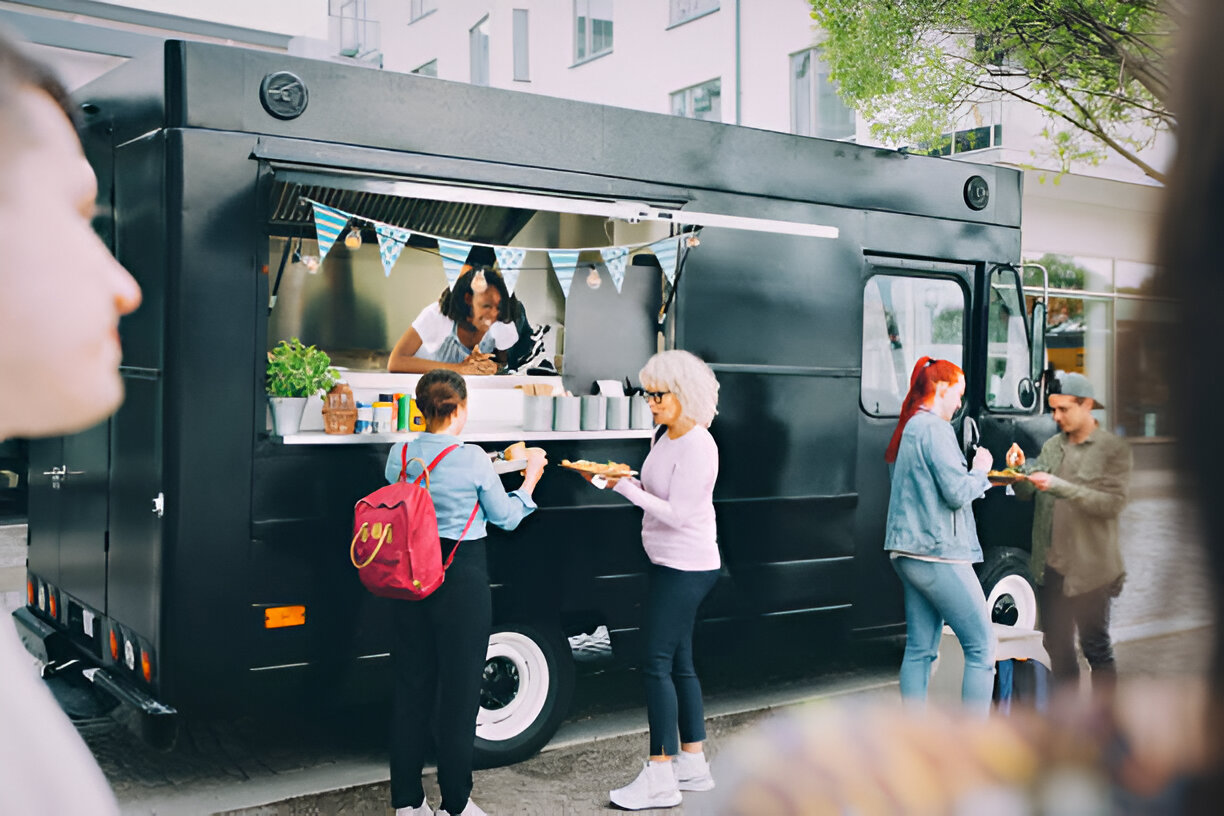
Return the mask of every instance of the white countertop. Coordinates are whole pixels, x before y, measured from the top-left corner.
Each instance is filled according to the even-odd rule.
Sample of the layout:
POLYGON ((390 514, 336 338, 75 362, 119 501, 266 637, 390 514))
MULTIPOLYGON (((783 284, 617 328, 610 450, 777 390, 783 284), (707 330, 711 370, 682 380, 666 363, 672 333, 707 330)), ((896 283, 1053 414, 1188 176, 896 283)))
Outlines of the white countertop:
MULTIPOLYGON (((481 429, 475 422, 459 437, 465 442, 508 442, 523 441, 528 443, 561 440, 644 439, 652 437, 653 429, 606 430, 602 431, 529 431, 518 428, 493 428, 481 429)), ((412 439, 417 434, 409 432, 350 434, 328 434, 322 431, 305 431, 281 438, 285 445, 384 444, 391 444, 412 439)))

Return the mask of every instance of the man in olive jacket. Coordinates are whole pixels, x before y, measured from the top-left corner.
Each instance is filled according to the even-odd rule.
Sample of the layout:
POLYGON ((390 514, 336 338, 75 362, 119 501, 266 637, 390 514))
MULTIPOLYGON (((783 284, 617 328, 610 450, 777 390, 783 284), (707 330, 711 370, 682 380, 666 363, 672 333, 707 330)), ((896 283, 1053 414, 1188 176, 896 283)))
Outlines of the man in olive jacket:
MULTIPOLYGON (((1110 603, 1121 591, 1125 570, 1118 542, 1118 517, 1126 502, 1133 459, 1128 443, 1100 427, 1091 410, 1104 407, 1095 399, 1091 383, 1080 373, 1064 373, 1052 385, 1048 403, 1061 432, 1046 442, 1036 460, 1023 467, 1028 479, 1015 484, 1015 493, 1022 498, 1036 497, 1032 541, 1032 574, 1040 586, 1039 599, 1045 647, 1050 656, 1053 674, 1058 684, 1079 680, 1079 670, 1073 635, 1078 628, 1080 647, 1091 668, 1094 690, 1109 690, 1116 680, 1116 670, 1109 630, 1110 603)), ((1008 464, 1024 465, 1024 455, 1015 444, 1007 455, 1008 464)))

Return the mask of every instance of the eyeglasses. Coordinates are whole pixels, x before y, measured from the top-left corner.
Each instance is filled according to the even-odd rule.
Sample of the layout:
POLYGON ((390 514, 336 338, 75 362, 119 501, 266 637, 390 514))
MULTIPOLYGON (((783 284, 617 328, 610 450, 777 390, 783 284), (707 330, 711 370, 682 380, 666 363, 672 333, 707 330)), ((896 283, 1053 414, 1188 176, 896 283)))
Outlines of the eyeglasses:
POLYGON ((665 396, 673 392, 667 391, 656 391, 642 390, 641 393, 647 400, 657 403, 661 403, 664 396, 665 396))

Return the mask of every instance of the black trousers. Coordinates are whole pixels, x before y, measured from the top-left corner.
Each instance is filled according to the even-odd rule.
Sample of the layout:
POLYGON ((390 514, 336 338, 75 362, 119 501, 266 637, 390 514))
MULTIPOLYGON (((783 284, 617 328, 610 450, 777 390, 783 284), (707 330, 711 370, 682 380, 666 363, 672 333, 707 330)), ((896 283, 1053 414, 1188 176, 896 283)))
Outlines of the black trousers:
POLYGON ((1107 691, 1115 686, 1117 673, 1109 629, 1110 610, 1112 598, 1109 585, 1069 598, 1064 593, 1064 576, 1047 565, 1040 595, 1044 645, 1050 656, 1053 679, 1060 685, 1079 682, 1080 671, 1074 641, 1077 629, 1081 649, 1092 670, 1092 683, 1095 691, 1107 691))
MULTIPOLYGON (((472 761, 481 683, 491 625, 491 601, 484 539, 463 541, 441 587, 422 601, 394 601, 394 633, 392 647, 394 681, 390 747, 391 796, 394 808, 419 806, 425 797, 421 779, 431 721, 435 730, 436 757, 443 809, 454 814, 464 810, 472 789, 472 761)), ((455 541, 443 539, 443 553, 449 553, 455 541)))

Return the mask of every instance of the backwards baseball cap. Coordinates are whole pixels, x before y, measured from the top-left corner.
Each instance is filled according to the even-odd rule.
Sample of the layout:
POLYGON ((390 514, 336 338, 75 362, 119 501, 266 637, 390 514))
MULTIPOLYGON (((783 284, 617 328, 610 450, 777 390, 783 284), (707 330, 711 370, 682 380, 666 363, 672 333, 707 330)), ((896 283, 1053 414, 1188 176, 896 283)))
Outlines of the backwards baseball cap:
POLYGON ((1050 388, 1050 395, 1058 394, 1093 400, 1092 409, 1104 409, 1103 405, 1095 398, 1094 389, 1091 382, 1084 375, 1074 372, 1061 372, 1053 381, 1050 388))

